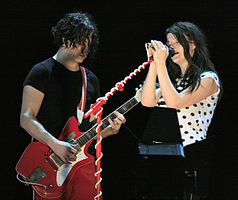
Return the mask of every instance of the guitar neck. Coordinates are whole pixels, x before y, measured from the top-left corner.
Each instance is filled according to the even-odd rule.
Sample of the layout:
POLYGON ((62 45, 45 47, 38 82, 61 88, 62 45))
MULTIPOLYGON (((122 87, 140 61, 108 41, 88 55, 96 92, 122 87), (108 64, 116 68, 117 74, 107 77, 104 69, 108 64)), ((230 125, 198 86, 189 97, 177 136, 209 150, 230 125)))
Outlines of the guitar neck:
MULTIPOLYGON (((125 103, 118 108, 117 109, 102 120, 101 131, 103 131, 110 123, 108 121, 108 119, 114 120, 112 119, 116 118, 116 114, 113 113, 116 111, 124 115, 125 114, 140 102, 135 96, 134 96, 125 103)), ((97 134, 96 127, 97 129, 97 124, 95 124, 95 125, 81 136, 76 140, 80 146, 83 146, 95 137, 97 134)))

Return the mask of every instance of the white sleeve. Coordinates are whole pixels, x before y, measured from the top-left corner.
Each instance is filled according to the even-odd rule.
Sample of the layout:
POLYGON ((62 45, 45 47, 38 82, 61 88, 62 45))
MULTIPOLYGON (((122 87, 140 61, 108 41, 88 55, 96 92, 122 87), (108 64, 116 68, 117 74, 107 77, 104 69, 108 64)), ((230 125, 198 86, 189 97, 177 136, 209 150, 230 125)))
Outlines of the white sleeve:
POLYGON ((217 96, 220 92, 220 86, 219 79, 216 73, 212 71, 205 71, 207 72, 203 72, 201 75, 201 79, 206 78, 210 78, 214 79, 215 82, 218 88, 218 90, 214 95, 213 93, 212 97, 217 96))

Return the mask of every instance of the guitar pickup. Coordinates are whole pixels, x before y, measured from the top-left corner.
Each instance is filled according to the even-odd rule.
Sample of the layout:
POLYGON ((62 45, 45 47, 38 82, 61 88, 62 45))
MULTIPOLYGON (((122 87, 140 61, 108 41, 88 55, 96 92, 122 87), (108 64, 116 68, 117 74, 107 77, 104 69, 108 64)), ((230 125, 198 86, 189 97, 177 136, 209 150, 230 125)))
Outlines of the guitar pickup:
MULTIPOLYGON (((56 164, 54 165, 52 161, 48 158, 45 158, 45 161, 49 163, 56 172, 57 170, 58 169, 56 164)), ((53 154, 52 153, 52 155, 53 155, 53 154)))
MULTIPOLYGON (((58 168, 64 164, 64 163, 57 155, 53 153, 53 154, 50 155, 51 160, 54 161, 54 163, 58 168)), ((56 170, 58 169, 53 167, 54 166, 52 162, 50 162, 50 160, 47 160, 47 162, 48 162, 53 165, 51 166, 56 170)))
POLYGON ((76 132, 73 132, 71 133, 67 136, 65 137, 65 141, 70 141, 76 136, 76 132))
POLYGON ((81 150, 81 149, 78 143, 73 139, 68 142, 74 145, 78 145, 74 147, 79 153, 81 150))

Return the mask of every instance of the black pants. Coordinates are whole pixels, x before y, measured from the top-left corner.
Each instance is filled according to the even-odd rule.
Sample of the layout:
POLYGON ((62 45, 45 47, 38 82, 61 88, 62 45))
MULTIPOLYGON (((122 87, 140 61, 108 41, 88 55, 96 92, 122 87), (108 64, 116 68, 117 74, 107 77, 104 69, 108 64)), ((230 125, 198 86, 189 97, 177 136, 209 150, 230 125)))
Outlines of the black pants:
POLYGON ((174 156, 144 156, 140 155, 138 159, 137 172, 136 190, 137 198, 135 198, 139 200, 146 199, 151 199, 149 200, 156 199, 156 200, 163 199, 182 199, 184 191, 183 185, 184 169, 184 161, 182 157, 174 156))
POLYGON ((189 176, 185 177, 185 189, 188 193, 192 193, 200 199, 207 199, 209 196, 209 190, 211 186, 211 178, 213 161, 214 149, 214 139, 215 138, 211 137, 210 138, 200 142, 190 145, 186 146, 184 149, 185 157, 184 168, 185 172, 187 172, 189 176))

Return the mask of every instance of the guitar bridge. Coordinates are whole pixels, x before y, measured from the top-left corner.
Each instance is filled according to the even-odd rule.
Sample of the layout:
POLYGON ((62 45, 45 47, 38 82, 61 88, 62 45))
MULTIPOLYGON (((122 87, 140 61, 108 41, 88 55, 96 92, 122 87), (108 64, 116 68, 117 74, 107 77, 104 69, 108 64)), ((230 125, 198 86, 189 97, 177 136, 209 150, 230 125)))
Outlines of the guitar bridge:
POLYGON ((29 176, 28 178, 29 182, 36 183, 38 182, 45 177, 46 177, 46 175, 44 171, 39 167, 37 167, 29 176))

